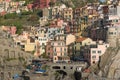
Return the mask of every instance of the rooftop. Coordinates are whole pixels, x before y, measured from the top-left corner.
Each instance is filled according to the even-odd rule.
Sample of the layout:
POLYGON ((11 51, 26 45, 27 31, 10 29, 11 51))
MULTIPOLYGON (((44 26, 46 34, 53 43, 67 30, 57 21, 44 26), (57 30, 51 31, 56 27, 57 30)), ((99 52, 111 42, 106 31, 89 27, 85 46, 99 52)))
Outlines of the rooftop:
POLYGON ((81 42, 85 40, 86 39, 88 39, 83 37, 81 38, 82 37, 78 38, 77 37, 76 42, 81 42))

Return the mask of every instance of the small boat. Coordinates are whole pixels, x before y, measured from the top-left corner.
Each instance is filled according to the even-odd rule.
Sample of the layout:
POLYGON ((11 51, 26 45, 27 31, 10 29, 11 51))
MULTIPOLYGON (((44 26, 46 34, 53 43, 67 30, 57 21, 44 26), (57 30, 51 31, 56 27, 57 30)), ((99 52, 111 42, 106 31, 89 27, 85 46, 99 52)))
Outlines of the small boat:
POLYGON ((45 73, 46 71, 47 70, 38 69, 40 70, 36 70, 34 73, 38 74, 41 73, 45 73))

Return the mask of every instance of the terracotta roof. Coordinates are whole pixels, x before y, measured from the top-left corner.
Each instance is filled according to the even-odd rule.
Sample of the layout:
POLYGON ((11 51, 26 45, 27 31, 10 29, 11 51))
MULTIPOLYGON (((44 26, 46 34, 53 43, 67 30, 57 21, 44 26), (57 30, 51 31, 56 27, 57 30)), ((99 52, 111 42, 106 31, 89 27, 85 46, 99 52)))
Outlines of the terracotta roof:
POLYGON ((88 38, 82 38, 84 37, 80 38, 82 37, 78 38, 77 37, 76 42, 81 42, 85 40, 86 39, 88 38))
POLYGON ((53 25, 48 26, 51 28, 61 28, 61 26, 53 25))

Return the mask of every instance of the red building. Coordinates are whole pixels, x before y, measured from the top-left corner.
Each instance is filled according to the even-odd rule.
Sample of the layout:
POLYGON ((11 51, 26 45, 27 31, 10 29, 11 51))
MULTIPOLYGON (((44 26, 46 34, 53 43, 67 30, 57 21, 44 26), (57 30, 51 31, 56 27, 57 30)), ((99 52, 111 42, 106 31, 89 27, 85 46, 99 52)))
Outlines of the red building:
POLYGON ((41 9, 49 7, 49 3, 51 2, 55 3, 57 1, 55 0, 35 0, 33 3, 33 8, 37 9, 41 9))
POLYGON ((38 9, 42 9, 50 6, 49 5, 50 0, 35 0, 33 4, 33 8, 38 9))
POLYGON ((52 59, 53 57, 53 46, 51 45, 51 41, 48 41, 46 47, 46 55, 50 58, 52 59))

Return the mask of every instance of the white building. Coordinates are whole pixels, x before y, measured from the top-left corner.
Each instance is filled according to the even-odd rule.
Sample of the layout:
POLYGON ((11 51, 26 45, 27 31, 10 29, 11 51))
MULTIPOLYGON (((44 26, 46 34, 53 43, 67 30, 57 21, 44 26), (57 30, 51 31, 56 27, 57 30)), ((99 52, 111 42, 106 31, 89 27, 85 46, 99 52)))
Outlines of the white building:
POLYGON ((107 41, 110 45, 111 47, 115 47, 119 45, 120 41, 120 24, 116 25, 114 27, 114 25, 109 27, 108 29, 107 36, 107 41))
POLYGON ((59 28, 61 27, 49 27, 51 28, 47 28, 47 30, 46 37, 47 35, 48 39, 52 39, 50 40, 54 39, 55 36, 60 34, 64 34, 64 27, 59 28))
POLYGON ((119 4, 117 7, 117 14, 120 18, 120 1, 119 4))
POLYGON ((106 50, 109 46, 109 44, 101 42, 103 41, 98 41, 100 42, 98 43, 96 48, 90 48, 90 53, 91 57, 90 55, 91 61, 90 59, 90 64, 93 64, 99 61, 100 56, 102 56, 105 52, 106 50))
POLYGON ((96 63, 100 60, 100 57, 104 54, 106 50, 109 46, 109 44, 107 43, 102 42, 104 41, 100 41, 95 44, 87 46, 84 48, 84 52, 83 56, 84 54, 84 59, 88 61, 90 65, 92 65, 96 63))
POLYGON ((45 53, 45 48, 47 41, 48 43, 48 38, 46 37, 38 37, 38 41, 40 46, 39 50, 40 48, 40 55, 44 53, 45 53))
POLYGON ((107 16, 109 17, 108 21, 112 24, 115 24, 120 22, 120 17, 117 15, 111 15, 107 16))

